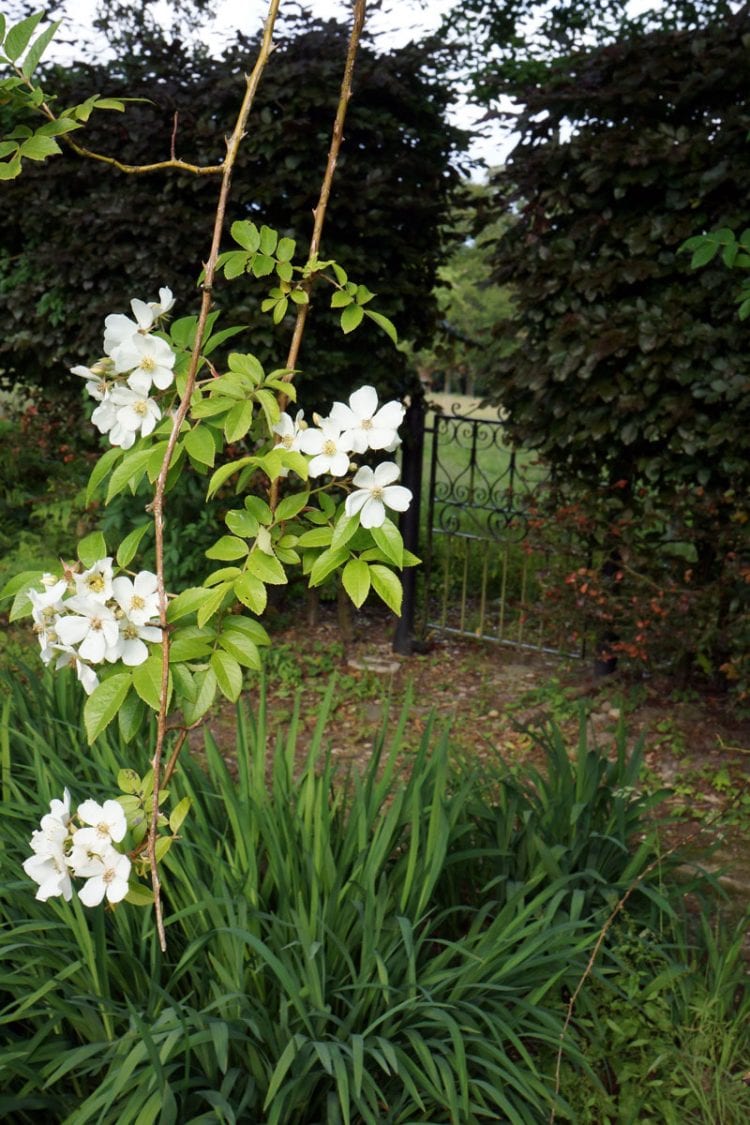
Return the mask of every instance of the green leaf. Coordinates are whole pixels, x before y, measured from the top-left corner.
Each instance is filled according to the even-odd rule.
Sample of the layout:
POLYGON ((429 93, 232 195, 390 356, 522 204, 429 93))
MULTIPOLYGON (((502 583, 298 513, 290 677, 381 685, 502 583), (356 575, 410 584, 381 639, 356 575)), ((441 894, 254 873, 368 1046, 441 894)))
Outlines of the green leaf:
POLYGON ((249 573, 245 573, 234 582, 234 593, 241 603, 254 612, 260 615, 265 611, 267 600, 267 593, 263 582, 249 573))
POLYGON ((126 768, 119 771, 117 777, 117 786, 121 793, 139 795, 142 788, 142 782, 140 776, 134 769, 126 768))
POLYGON ((270 645, 270 639, 266 630, 257 620, 238 615, 232 615, 225 620, 223 632, 227 634, 238 634, 242 638, 246 638, 256 645, 270 645))
POLYGON ((241 693, 243 681, 243 674, 240 665, 236 659, 227 652, 222 650, 217 650, 212 654, 210 662, 216 677, 219 688, 224 696, 232 702, 236 702, 241 693))
POLYGON ((331 308, 345 308, 352 304, 354 300, 353 296, 344 290, 338 290, 333 293, 331 300, 331 308))
POLYGON ((170 624, 191 613, 196 612, 208 595, 203 586, 188 588, 182 591, 174 598, 169 600, 167 607, 167 620, 170 624))
POLYGON ((145 534, 151 529, 153 525, 150 520, 130 532, 121 543, 117 551, 116 560, 119 566, 124 568, 128 566, 136 554, 139 546, 145 534))
POLYGON ((215 470, 210 480, 206 498, 210 499, 228 479, 246 465, 257 462, 256 458, 247 456, 235 461, 227 463, 215 470))
POLYGON ((15 62, 21 56, 28 46, 34 31, 41 20, 44 16, 44 12, 38 12, 28 17, 9 29, 4 44, 4 51, 10 61, 15 62))
POLYGON ((107 551, 106 542, 103 535, 100 531, 95 531, 86 536, 78 542, 77 551, 78 557, 84 567, 89 568, 96 562, 107 557, 107 551))
POLYGON ((400 615, 403 594, 401 581, 397 575, 385 566, 374 564, 369 567, 372 586, 380 598, 396 615, 400 615))
POLYGON ((267 584, 273 584, 277 585, 286 584, 288 580, 283 565, 274 557, 256 549, 250 553, 246 566, 247 571, 267 584))
POLYGON ((359 559, 350 559, 344 568, 342 574, 342 582, 345 590, 357 608, 363 604, 370 590, 370 569, 367 564, 359 559))
POLYGON ((16 156, 8 161, 0 161, 0 181, 14 179, 19 175, 22 169, 22 164, 20 156, 16 156))
POLYGON ((276 256, 279 262, 290 262, 294 257, 296 246, 295 240, 288 237, 282 237, 279 241, 276 250, 276 256))
POLYGON ((349 559, 349 549, 344 547, 336 550, 330 549, 322 553, 316 560, 311 570, 309 582, 311 587, 320 585, 331 573, 349 559))
MULTIPOLYGON (((148 659, 134 669, 132 678, 135 689, 142 700, 155 711, 159 711, 160 707, 162 676, 162 661, 161 646, 155 646, 148 659)), ((171 675, 170 674, 167 696, 167 706, 171 697, 172 687, 171 675)))
POLYGON ((179 830, 190 810, 192 802, 190 797, 185 796, 181 799, 172 811, 169 817, 169 827, 171 832, 176 834, 179 830))
POLYGON ((251 253, 255 252, 259 249, 260 243, 260 235, 255 223, 248 221, 237 221, 232 224, 230 230, 231 236, 238 244, 251 253))
POLYGON ((154 901, 154 893, 152 888, 140 883, 129 883, 129 889, 123 901, 137 907, 150 907, 154 901))
POLYGON ((232 536, 223 536, 205 552, 206 558, 215 559, 221 561, 230 561, 242 558, 249 554, 249 547, 245 540, 232 536))
MULTIPOLYGON (((215 639, 215 631, 211 628, 206 628, 194 626, 187 626, 175 631, 170 644, 170 662, 201 661, 209 656, 215 639)), ((203 600, 210 596, 208 591, 204 591, 206 596, 203 600)))
POLYGON ((218 639, 219 646, 233 658, 238 664, 257 671, 261 670, 262 664, 258 649, 254 643, 238 634, 222 633, 218 639))
POLYGON ((347 517, 342 513, 333 530, 331 542, 331 546, 335 549, 342 547, 350 540, 357 530, 359 526, 359 516, 355 516, 347 517))
POLYGON ((320 547, 320 546, 327 547, 331 545, 334 529, 327 525, 325 526, 315 527, 303 533, 298 539, 297 546, 301 548, 320 547))
POLYGON ((213 468, 216 452, 216 448, 213 436, 207 426, 202 426, 198 423, 185 436, 184 443, 186 451, 196 462, 213 468))
POLYGON ((233 280, 245 273, 251 259, 246 253, 239 251, 235 252, 231 252, 223 256, 222 266, 225 276, 229 280, 233 280))
POLYGON ((84 708, 84 722, 89 746, 95 739, 109 724, 116 716, 130 689, 133 678, 129 672, 116 674, 102 681, 87 698, 84 708))
POLYGON ((20 152, 21 157, 36 161, 42 161, 51 156, 61 154, 62 150, 58 144, 53 138, 42 135, 36 134, 21 145, 20 152))
POLYGON ((105 503, 109 503, 111 499, 129 485, 134 489, 144 474, 153 450, 149 448, 127 453, 121 462, 113 472, 110 480, 105 503))
POLYGON ((254 385, 261 383, 265 376, 264 370, 260 362, 255 355, 248 353, 231 353, 228 358, 228 366, 229 370, 247 376, 254 385))
POLYGON ((260 233, 259 248, 262 254, 267 255, 273 254, 276 249, 278 241, 278 235, 276 231, 264 224, 260 229, 260 233))
POLYGON ((388 336, 394 344, 398 344, 398 337, 396 328, 390 319, 382 314, 369 309, 364 309, 364 314, 381 328, 388 336))
MULTIPOLYGON (((145 715, 145 706, 137 694, 131 691, 125 699, 118 713, 118 724, 120 735, 125 743, 131 742, 138 732, 145 715)), ((126 789, 120 780, 120 775, 136 773, 131 770, 122 770, 118 776, 118 785, 123 792, 131 793, 140 791, 140 778, 138 778, 139 789, 126 789)))
POLYGON ((89 478, 86 491, 86 504, 89 505, 92 501, 99 486, 110 472, 116 462, 120 460, 124 455, 124 451, 118 447, 112 447, 101 456, 94 467, 89 478))
POLYGON ((362 320, 364 315, 364 309, 359 305, 355 304, 351 304, 342 311, 341 318, 341 326, 342 330, 346 335, 358 327, 362 320))
POLYGON ((371 532, 373 539, 385 556, 399 568, 403 567, 403 539, 399 530, 391 520, 386 519, 380 527, 372 528, 371 532))
POLYGON ((292 519, 306 506, 309 500, 309 491, 291 494, 283 498, 277 506, 275 514, 275 520, 277 523, 292 519))
POLYGON ((253 259, 251 269, 252 274, 257 278, 261 278, 270 275, 273 271, 275 267, 274 259, 263 254, 257 253, 253 259))
POLYGON ((0 592, 0 599, 4 599, 9 598, 15 595, 20 591, 25 591, 39 583, 44 572, 39 570, 25 571, 15 575, 7 582, 0 592))
POLYGON ((214 588, 197 612, 197 623, 199 627, 204 626, 209 619, 221 608, 225 599, 226 595, 232 588, 232 583, 228 582, 224 582, 214 588))
MULTIPOLYGON (((181 707, 184 700, 194 701, 197 692, 197 688, 192 672, 182 663, 176 662, 171 664, 175 694, 177 698, 177 705, 181 707)), ((172 654, 170 650, 170 662, 172 659, 172 654)))
POLYGON ((227 414, 224 423, 224 432, 227 443, 231 443, 237 441, 246 435, 252 423, 254 410, 252 401, 246 400, 234 405, 227 414))
POLYGON ((198 688, 195 701, 186 701, 183 707, 183 714, 187 724, 193 724, 203 716, 211 706, 215 698, 217 687, 217 681, 215 673, 211 667, 203 671, 197 672, 195 677, 198 688))

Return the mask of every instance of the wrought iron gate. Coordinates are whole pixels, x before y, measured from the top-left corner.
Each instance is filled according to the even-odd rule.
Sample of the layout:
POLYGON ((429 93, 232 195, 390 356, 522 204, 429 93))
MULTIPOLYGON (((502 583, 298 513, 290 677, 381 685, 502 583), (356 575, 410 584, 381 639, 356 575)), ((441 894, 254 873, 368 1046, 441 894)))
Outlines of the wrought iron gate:
POLYGON ((502 419, 436 413, 433 424, 425 427, 425 456, 428 462, 426 543, 423 547, 423 591, 421 633, 436 630, 544 652, 582 656, 582 640, 571 623, 560 619, 549 594, 575 562, 567 557, 564 542, 545 542, 539 501, 549 482, 549 470, 534 456, 511 447, 502 419))

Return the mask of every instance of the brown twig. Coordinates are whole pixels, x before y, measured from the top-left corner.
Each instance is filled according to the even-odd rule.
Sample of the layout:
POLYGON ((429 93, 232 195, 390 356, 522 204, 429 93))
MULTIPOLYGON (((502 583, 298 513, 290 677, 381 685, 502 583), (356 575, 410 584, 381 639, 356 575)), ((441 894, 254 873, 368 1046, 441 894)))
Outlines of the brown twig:
POLYGON ((178 112, 175 110, 173 117, 173 126, 170 144, 170 159, 174 161, 177 159, 176 154, 176 143, 178 127, 178 112))
POLYGON ((212 302, 212 290, 233 169, 257 89, 272 49, 272 34, 281 0, 270 0, 262 41, 253 71, 246 79, 246 89, 233 132, 227 142, 227 153, 222 169, 222 178, 216 210, 210 251, 205 267, 202 297, 196 328, 195 343, 180 404, 174 416, 172 428, 155 488, 152 506, 155 531, 156 570, 162 643, 161 687, 156 742, 152 764, 154 775, 154 798, 147 850, 149 855, 157 930, 162 951, 167 950, 160 894, 160 883, 155 849, 158 829, 159 807, 158 795, 161 785, 161 765, 166 733, 169 680, 169 639, 167 619, 167 598, 164 577, 164 524, 163 507, 167 476, 180 431, 188 412, 200 361, 201 342, 212 302))
MULTIPOLYGON (((352 26, 326 166, 317 203, 313 211, 314 222, 309 251, 308 260, 313 262, 318 256, 333 179, 344 134, 343 130, 352 89, 354 67, 364 25, 366 10, 366 0, 354 0, 352 26)), ((309 308, 309 302, 297 306, 296 320, 286 362, 287 373, 282 378, 288 383, 293 379, 298 361, 309 308)), ((269 499, 271 510, 275 510, 278 501, 279 483, 278 477, 272 484, 269 499)), ((289 401, 289 396, 279 392, 278 400, 280 410, 284 411, 289 401)), ((312 286, 311 279, 307 279, 305 286, 308 297, 312 286)))

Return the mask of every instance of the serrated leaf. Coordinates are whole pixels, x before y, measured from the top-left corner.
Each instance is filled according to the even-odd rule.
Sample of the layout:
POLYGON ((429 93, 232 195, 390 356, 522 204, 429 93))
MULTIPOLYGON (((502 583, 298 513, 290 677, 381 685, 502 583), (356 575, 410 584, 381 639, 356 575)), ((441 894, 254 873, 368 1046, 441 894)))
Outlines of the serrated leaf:
POLYGON ((185 700, 194 701, 197 693, 197 687, 193 675, 186 665, 182 663, 175 662, 171 665, 174 684, 175 693, 179 707, 185 700))
POLYGON ((210 480, 206 498, 211 498, 228 479, 246 465, 257 462, 256 458, 247 456, 228 463, 215 470, 210 480))
POLYGON ((325 526, 315 527, 303 533, 299 538, 296 545, 301 548, 321 547, 330 547, 334 530, 328 525, 325 526))
POLYGON ((216 695, 217 687, 216 675, 211 667, 203 671, 196 673, 195 678, 197 685, 197 693, 194 701, 188 701, 184 704, 183 713, 186 723, 192 725, 206 713, 213 703, 216 695))
POLYGON ((251 259, 247 254, 241 251, 235 251, 225 255, 222 265, 225 277, 229 280, 233 280, 245 273, 251 259))
POLYGON ((20 173, 22 169, 21 157, 17 155, 8 161, 0 161, 0 181, 15 179, 20 173))
POLYGON ((78 557, 84 567, 89 568, 96 562, 108 556, 107 553, 106 542, 103 535, 100 531, 95 531, 86 536, 78 542, 77 551, 78 557))
POLYGON ((320 584, 335 570, 349 559, 349 549, 344 547, 336 550, 330 549, 324 552, 315 560, 310 573, 310 586, 316 586, 320 584))
POLYGON ((219 646, 242 666, 253 670, 260 671, 262 666, 259 652, 255 644, 239 634, 222 633, 218 639, 219 646))
POLYGON ((264 583, 277 585, 286 584, 288 580, 283 566, 277 559, 258 550, 253 550, 249 555, 246 565, 246 570, 264 583))
POLYGON ((53 138, 37 134, 23 143, 20 148, 20 156, 35 161, 42 161, 51 156, 61 154, 62 151, 58 143, 53 138))
POLYGON ((359 305, 355 304, 351 304, 343 310, 340 321, 342 330, 345 334, 349 334, 359 326, 364 316, 364 309, 359 305))
POLYGON ((148 521, 132 531, 127 535, 118 548, 116 555, 116 560, 119 566, 124 568, 128 566, 136 554, 139 546, 146 533, 153 527, 152 522, 148 521))
POLYGON ((265 375, 263 367, 257 357, 251 353, 231 353, 228 358, 228 366, 229 370, 247 376, 255 386, 264 380, 265 375))
POLYGON ((273 271, 275 267, 274 259, 264 254, 258 253, 253 258, 251 269, 252 274, 257 278, 261 278, 270 275, 273 271))
POLYGON ((148 448, 126 454, 122 461, 114 470, 110 479, 105 503, 109 503, 111 499, 129 485, 135 488, 145 472, 149 459, 152 454, 152 449, 148 448))
POLYGON ((222 536, 216 543, 206 550, 205 554, 207 558, 222 561, 231 561, 243 558, 249 553, 249 546, 245 540, 232 536, 222 536))
POLYGON ((235 242, 246 250, 252 253, 256 252, 260 245, 260 234, 255 224, 247 220, 233 222, 230 229, 231 235, 235 242))
MULTIPOLYGON (((118 726, 120 734, 124 742, 129 743, 137 734, 145 716, 145 707, 142 701, 136 693, 129 692, 118 713, 118 726)), ((139 790, 132 790, 126 789, 125 792, 136 792, 139 790)))
POLYGON ((118 447, 112 447, 101 456, 94 467, 89 478, 86 491, 86 504, 89 505, 93 499, 99 486, 112 470, 114 466, 124 455, 124 451, 118 447))
POLYGON ((234 586, 235 595, 241 603, 254 612, 260 615, 265 611, 267 600, 267 592, 262 581, 250 574, 246 573, 235 581, 234 586))
POLYGON ((275 519, 277 523, 294 518, 308 504, 310 492, 306 491, 292 494, 283 498, 277 506, 275 514, 275 519))
POLYGON ((0 592, 0 600, 12 597, 20 591, 25 591, 39 583, 44 572, 39 570, 25 571, 15 575, 7 582, 0 592))
POLYGON ((246 435, 253 421, 253 405, 251 401, 245 400, 234 405, 227 414, 224 423, 224 434, 227 442, 231 443, 237 441, 246 435))
POLYGON ((178 832, 190 810, 192 802, 190 797, 185 796, 181 799, 172 811, 169 817, 169 827, 171 832, 175 834, 178 832))
POLYGON ((123 901, 137 907, 150 907, 154 901, 154 893, 152 888, 141 883, 129 883, 129 889, 123 901))
POLYGON ((185 435, 184 443, 187 453, 196 461, 209 467, 213 467, 215 458, 216 450, 214 439, 208 427, 197 424, 185 435))
POLYGON ((220 609, 224 601, 226 595, 232 588, 232 583, 224 582, 214 588, 200 608, 197 613, 197 623, 199 627, 204 626, 209 619, 220 609))
POLYGON ((275 394, 268 390, 260 389, 255 392, 255 397, 262 409, 264 413, 269 432, 272 431, 273 427, 279 422, 280 416, 280 408, 275 394))
POLYGON ((358 609, 363 604, 370 590, 370 569, 367 564, 359 559, 350 559, 342 571, 342 581, 345 591, 358 609))
POLYGON ((382 525, 371 529, 372 538, 385 556, 399 568, 403 567, 403 539, 399 530, 391 520, 386 519, 382 525))
POLYGON ((100 682, 86 701, 84 708, 84 723, 88 742, 90 746, 97 736, 104 731, 117 714, 131 687, 132 677, 130 673, 119 673, 100 682))
POLYGON ((246 638, 256 645, 270 645, 270 639, 266 630, 257 620, 238 615, 231 615, 224 621, 223 634, 239 634, 241 638, 246 638))
MULTIPOLYGON (((155 711, 159 711, 160 707, 162 679, 162 663, 161 646, 156 649, 149 655, 148 659, 134 669, 132 679, 134 688, 144 703, 155 711)), ((172 683, 170 674, 167 696, 167 707, 171 696, 172 683)))
POLYGON ((397 616, 401 614, 401 609, 403 593, 401 581, 397 575, 385 566, 374 564, 369 567, 372 587, 381 599, 397 616))
POLYGON ((8 59, 13 62, 19 59, 28 46, 35 29, 44 16, 44 12, 38 12, 26 18, 8 30, 4 44, 4 51, 8 59))
POLYGON ((394 344, 398 344, 398 337, 396 327, 389 318, 378 312, 364 308, 364 314, 381 328, 388 336, 394 344))
POLYGON ((347 307, 353 303, 354 299, 352 295, 343 290, 337 290, 332 294, 330 308, 343 308, 347 307))
POLYGON ((359 520, 358 516, 347 517, 343 513, 334 528, 331 542, 331 546, 335 549, 342 547, 350 540, 359 528, 359 520))
MULTIPOLYGON (((176 631, 172 638, 170 645, 170 661, 179 662, 203 660, 209 656, 212 649, 215 637, 214 629, 194 626, 186 626, 176 631)), ((206 591, 206 597, 210 596, 206 591)))
POLYGON ((211 667, 215 674, 219 688, 224 696, 232 702, 236 702, 242 691, 243 676, 241 667, 237 660, 227 652, 223 650, 216 650, 211 657, 211 667))
POLYGON ((207 593, 204 587, 191 587, 182 591, 174 598, 169 601, 167 607, 167 621, 171 623, 191 613, 195 612, 206 598, 207 593))
POLYGON ((276 250, 276 256, 279 261, 284 262, 290 262, 294 256, 296 244, 294 239, 287 237, 282 237, 279 241, 276 250))
POLYGON ((142 786, 141 776, 133 769, 129 768, 119 770, 117 777, 117 786, 121 793, 128 794, 140 794, 142 786))

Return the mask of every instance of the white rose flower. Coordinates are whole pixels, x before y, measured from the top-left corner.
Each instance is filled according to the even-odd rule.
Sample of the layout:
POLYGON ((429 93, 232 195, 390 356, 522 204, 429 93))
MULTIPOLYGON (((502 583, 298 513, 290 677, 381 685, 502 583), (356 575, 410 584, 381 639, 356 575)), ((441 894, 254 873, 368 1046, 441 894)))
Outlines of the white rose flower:
POLYGON ((148 571, 140 571, 133 580, 125 576, 118 576, 112 583, 113 596, 125 616, 132 622, 138 625, 144 625, 151 619, 159 616, 159 599, 156 575, 148 571))
MULTIPOLYGON (((112 597, 113 589, 113 574, 112 557, 106 557, 94 563, 91 567, 79 574, 74 575, 74 579, 77 596, 89 597, 103 604, 112 597)), ((71 604, 72 599, 65 606, 66 610, 71 604)))
POLYGON ((56 632, 64 646, 78 646, 77 653, 81 660, 97 664, 104 661, 107 649, 116 644, 119 634, 118 622, 113 612, 109 607, 93 597, 75 596, 66 603, 66 609, 70 611, 68 615, 60 618, 56 625, 56 632))
POLYGON ((115 411, 115 422, 109 431, 109 439, 112 444, 127 449, 133 445, 137 435, 148 436, 161 418, 161 411, 156 402, 144 393, 134 390, 129 387, 118 387, 111 392, 110 401, 115 411))
POLYGON ((112 648, 107 650, 106 657, 111 663, 120 659, 125 666, 132 667, 140 665, 148 659, 149 653, 147 646, 144 642, 159 643, 162 639, 162 632, 160 627, 145 624, 141 625, 125 617, 119 620, 119 636, 117 642, 112 648))
POLYGON ((99 905, 105 897, 112 903, 117 903, 125 897, 128 891, 128 880, 131 869, 131 863, 128 857, 112 848, 108 850, 102 855, 92 855, 86 869, 88 879, 79 892, 79 896, 84 905, 91 907, 99 905))
POLYGON ((359 512, 361 526, 365 528, 381 527, 386 517, 386 507, 401 512, 407 510, 412 498, 412 492, 407 488, 393 483, 399 477, 399 468, 394 462, 386 462, 377 466, 374 471, 369 466, 362 466, 353 478, 353 484, 358 488, 345 500, 345 512, 348 517, 359 512))
POLYGON ((87 799, 78 806, 77 815, 84 825, 92 826, 90 829, 78 829, 74 836, 74 847, 79 842, 80 832, 91 832, 95 834, 95 838, 109 844, 120 842, 124 838, 127 828, 127 824, 124 810, 118 801, 110 799, 101 804, 92 799, 87 799))
POLYGON ((329 419, 321 419, 319 428, 309 428, 301 432, 298 437, 299 449, 304 453, 312 456, 309 466, 309 475, 315 477, 329 472, 332 476, 345 476, 349 468, 351 445, 342 435, 340 427, 329 419))
POLYGON ((172 384, 174 377, 173 369, 176 357, 168 343, 156 336, 137 334, 126 339, 111 352, 116 372, 122 373, 129 372, 127 383, 134 390, 145 395, 151 388, 152 384, 162 391, 172 384))
POLYGON ((329 418, 342 430, 344 440, 349 442, 349 448, 359 454, 372 450, 394 449, 399 444, 398 429, 403 420, 405 409, 400 402, 393 400, 385 404, 379 410, 377 393, 374 387, 366 385, 354 392, 349 399, 349 405, 335 401, 329 418))
POLYGON ((52 897, 63 896, 67 902, 72 898, 72 886, 66 858, 61 848, 53 853, 45 854, 35 854, 25 860, 22 866, 24 871, 32 880, 38 884, 36 899, 43 902, 52 897))

